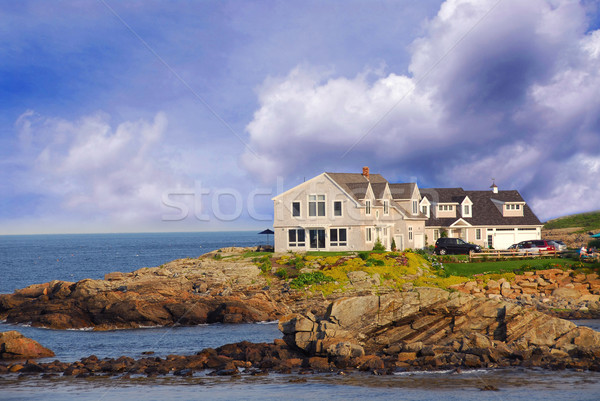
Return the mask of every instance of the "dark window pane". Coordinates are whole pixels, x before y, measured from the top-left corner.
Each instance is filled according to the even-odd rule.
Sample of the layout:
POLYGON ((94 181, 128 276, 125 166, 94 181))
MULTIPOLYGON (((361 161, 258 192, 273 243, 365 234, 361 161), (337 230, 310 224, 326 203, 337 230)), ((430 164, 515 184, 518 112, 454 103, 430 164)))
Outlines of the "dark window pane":
POLYGON ((303 229, 299 229, 301 230, 297 230, 298 238, 298 242, 305 242, 305 230, 303 229))
POLYGON ((316 202, 309 202, 309 216, 316 216, 316 202))
POLYGON ((296 230, 289 230, 289 242, 296 242, 296 230))
POLYGON ((347 239, 347 233, 346 229, 339 229, 339 241, 346 241, 347 239))
POLYGON ((300 216, 300 202, 293 202, 292 206, 293 216, 300 216))
POLYGON ((318 202, 318 216, 325 216, 325 202, 318 202))
POLYGON ((335 242, 337 242, 338 238, 338 230, 336 229, 330 229, 330 241, 335 242))
POLYGON ((334 203, 334 215, 337 216, 342 216, 342 203, 341 201, 337 201, 335 202, 334 203))

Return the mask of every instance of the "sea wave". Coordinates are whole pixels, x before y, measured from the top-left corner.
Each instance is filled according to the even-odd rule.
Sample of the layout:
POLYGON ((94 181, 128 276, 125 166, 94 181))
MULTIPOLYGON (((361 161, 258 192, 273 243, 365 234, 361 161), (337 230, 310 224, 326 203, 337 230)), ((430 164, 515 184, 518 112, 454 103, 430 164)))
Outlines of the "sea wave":
POLYGON ((256 324, 270 325, 271 324, 278 324, 279 322, 278 320, 274 320, 272 321, 264 321, 256 322, 256 324))

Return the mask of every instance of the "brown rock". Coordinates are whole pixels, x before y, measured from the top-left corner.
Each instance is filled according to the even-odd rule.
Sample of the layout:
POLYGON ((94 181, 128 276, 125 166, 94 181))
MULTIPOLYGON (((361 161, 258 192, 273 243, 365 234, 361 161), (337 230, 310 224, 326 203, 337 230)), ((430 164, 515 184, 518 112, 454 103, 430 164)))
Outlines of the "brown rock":
POLYGON ((0 359, 21 359, 51 357, 55 355, 52 351, 42 346, 37 342, 24 336, 20 333, 16 331, 8 331, 0 333, 0 359))

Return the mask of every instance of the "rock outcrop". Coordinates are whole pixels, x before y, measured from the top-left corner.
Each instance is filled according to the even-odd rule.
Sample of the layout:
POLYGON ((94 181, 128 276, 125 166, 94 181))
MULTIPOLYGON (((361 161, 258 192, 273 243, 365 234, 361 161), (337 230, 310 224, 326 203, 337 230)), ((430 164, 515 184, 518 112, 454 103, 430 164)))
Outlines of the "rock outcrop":
POLYGON ((24 336, 20 333, 16 331, 8 331, 6 332, 0 332, 0 359, 34 359, 55 356, 54 352, 44 347, 37 342, 24 336))
POLYGON ((363 355, 394 355, 398 360, 397 366, 409 366, 409 362, 420 363, 426 360, 436 366, 446 366, 458 363, 467 366, 497 366, 501 364, 513 364, 510 359, 522 362, 534 355, 539 355, 538 367, 543 361, 559 363, 562 358, 582 358, 588 363, 597 364, 600 360, 600 333, 585 327, 578 327, 574 323, 547 315, 533 309, 494 299, 480 298, 458 292, 450 293, 436 288, 417 288, 412 291, 378 296, 373 295, 340 299, 332 302, 322 320, 311 314, 293 314, 281 319, 279 325, 287 344, 311 356, 334 358, 359 357, 363 355))
MULTIPOLYGON (((0 295, 0 317, 11 323, 23 323, 56 329, 81 328, 109 329, 148 326, 189 325, 220 322, 227 323, 253 322, 275 320, 289 310, 274 300, 264 289, 266 281, 260 274, 260 270, 248 259, 227 261, 216 259, 213 252, 198 259, 178 260, 156 268, 143 268, 131 273, 108 273, 104 280, 85 279, 78 282, 53 281, 48 283, 29 286, 13 293, 0 295)), ((225 249, 218 255, 239 255, 240 251, 236 249, 225 249)))
POLYGON ((579 318, 593 318, 600 317, 600 277, 595 273, 578 273, 572 270, 552 269, 532 271, 517 274, 511 281, 504 279, 483 281, 479 279, 451 286, 451 289, 478 297, 493 298, 512 300, 519 304, 533 306, 540 310, 560 317, 579 318))

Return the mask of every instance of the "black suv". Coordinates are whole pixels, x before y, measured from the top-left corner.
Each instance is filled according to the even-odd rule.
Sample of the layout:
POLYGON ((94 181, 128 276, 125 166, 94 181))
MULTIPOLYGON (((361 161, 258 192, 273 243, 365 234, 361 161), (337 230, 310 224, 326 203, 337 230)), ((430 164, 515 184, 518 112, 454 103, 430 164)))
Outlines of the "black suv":
POLYGON ((481 246, 469 243, 459 238, 439 238, 435 244, 435 251, 438 255, 453 254, 468 254, 471 250, 475 252, 481 252, 481 246))

